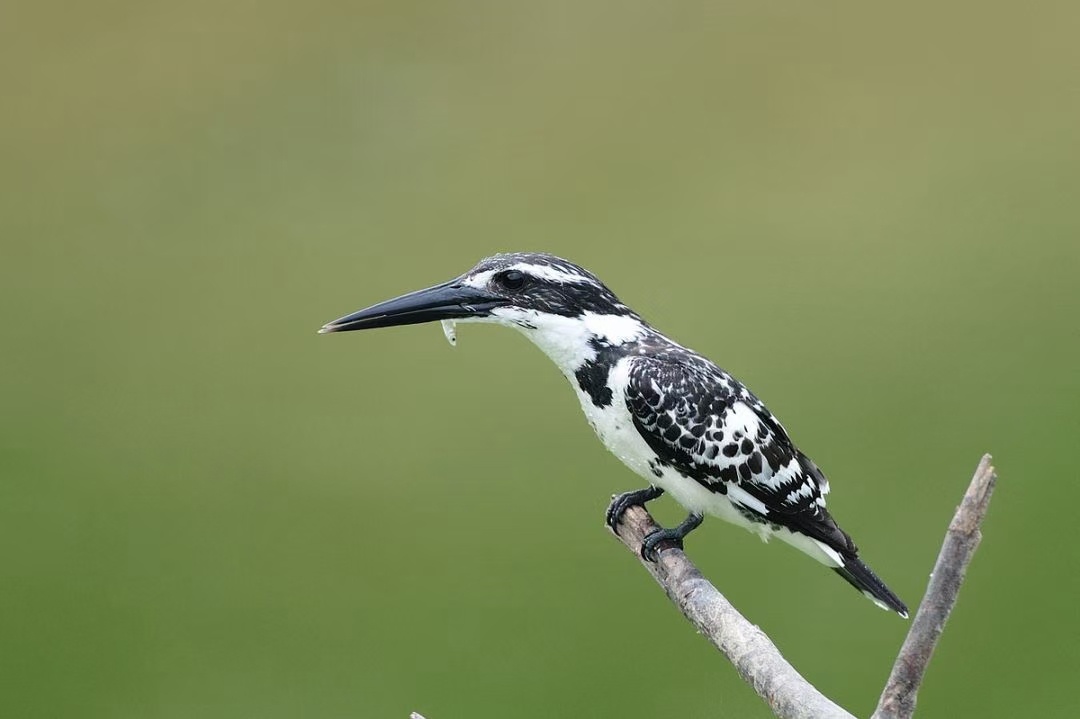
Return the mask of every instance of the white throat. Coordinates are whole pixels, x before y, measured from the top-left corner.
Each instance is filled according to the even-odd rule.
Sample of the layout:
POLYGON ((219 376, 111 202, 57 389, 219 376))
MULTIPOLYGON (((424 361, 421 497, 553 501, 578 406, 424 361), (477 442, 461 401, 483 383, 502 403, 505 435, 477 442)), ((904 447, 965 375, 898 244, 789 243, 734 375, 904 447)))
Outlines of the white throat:
POLYGON ((584 364, 596 358, 596 350, 592 343, 594 340, 609 345, 616 346, 639 339, 646 333, 646 327, 639 319, 625 315, 598 314, 586 311, 581 317, 570 317, 514 308, 503 308, 492 310, 492 319, 501 324, 517 328, 550 357, 568 379, 584 364))

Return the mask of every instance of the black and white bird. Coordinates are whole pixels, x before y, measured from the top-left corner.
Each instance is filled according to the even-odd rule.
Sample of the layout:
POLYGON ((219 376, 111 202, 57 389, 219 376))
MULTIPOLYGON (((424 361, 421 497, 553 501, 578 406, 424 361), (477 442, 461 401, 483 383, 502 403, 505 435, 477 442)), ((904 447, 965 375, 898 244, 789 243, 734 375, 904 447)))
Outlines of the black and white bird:
POLYGON ((746 528, 766 540, 775 535, 832 569, 881 607, 907 617, 907 607, 858 556, 857 546, 825 509, 829 483, 820 469, 795 446, 783 426, 756 396, 716 364, 661 334, 621 301, 593 274, 566 260, 548 254, 514 253, 490 256, 456 279, 368 307, 324 325, 322 334, 442 320, 452 342, 452 323, 483 322, 516 327, 549 356, 570 382, 593 429, 607 448, 649 483, 649 487, 617 496, 608 509, 607 522, 614 528, 629 505, 641 505, 667 492, 691 513, 677 528, 657 530, 645 538, 641 554, 654 561, 661 543, 680 543, 709 514, 746 528))

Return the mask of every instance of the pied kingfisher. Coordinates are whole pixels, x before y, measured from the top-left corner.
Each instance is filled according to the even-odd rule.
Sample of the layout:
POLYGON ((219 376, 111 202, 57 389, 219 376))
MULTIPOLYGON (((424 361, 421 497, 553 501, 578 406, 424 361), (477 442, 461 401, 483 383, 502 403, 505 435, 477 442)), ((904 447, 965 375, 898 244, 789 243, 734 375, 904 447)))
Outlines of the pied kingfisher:
MULTIPOLYGON (((796 447, 779 421, 747 388, 711 361, 662 335, 622 302, 593 274, 566 260, 548 254, 512 253, 488 257, 456 279, 368 307, 324 325, 320 334, 436 321, 497 323, 517 328, 552 359, 573 386, 589 423, 607 448, 650 484, 647 488, 618 495, 607 510, 607 523, 614 529, 628 506, 641 505, 667 492, 691 513, 677 528, 656 530, 645 538, 641 555, 655 562, 662 542, 681 546, 682 539, 700 524, 707 513, 753 531, 765 540, 775 535, 829 567, 881 607, 907 617, 907 606, 861 561, 853 539, 838 526, 825 507, 829 484, 821 470, 796 447)), ((443 324, 453 342, 453 328, 443 324)))

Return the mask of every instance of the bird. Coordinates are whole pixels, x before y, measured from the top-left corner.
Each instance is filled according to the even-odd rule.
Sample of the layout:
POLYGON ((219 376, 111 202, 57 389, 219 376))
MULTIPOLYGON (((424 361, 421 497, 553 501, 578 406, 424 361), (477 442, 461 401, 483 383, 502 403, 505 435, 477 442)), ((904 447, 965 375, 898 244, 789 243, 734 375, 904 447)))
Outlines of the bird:
POLYGON ((604 445, 630 469, 648 482, 646 487, 615 495, 606 513, 606 523, 615 530, 629 506, 641 506, 667 493, 690 513, 677 527, 655 529, 642 540, 641 556, 648 561, 658 561, 660 552, 677 546, 710 515, 750 530, 765 541, 775 536, 829 567, 880 607, 907 618, 907 606, 861 559, 856 544, 825 508, 830 485, 821 469, 795 445, 783 425, 749 389, 715 363, 662 334, 622 301, 594 274, 571 261, 547 253, 517 252, 489 256, 455 279, 369 306, 323 325, 320 334, 442 321, 452 343, 454 323, 489 323, 515 328, 540 348, 568 379, 593 430, 604 445))

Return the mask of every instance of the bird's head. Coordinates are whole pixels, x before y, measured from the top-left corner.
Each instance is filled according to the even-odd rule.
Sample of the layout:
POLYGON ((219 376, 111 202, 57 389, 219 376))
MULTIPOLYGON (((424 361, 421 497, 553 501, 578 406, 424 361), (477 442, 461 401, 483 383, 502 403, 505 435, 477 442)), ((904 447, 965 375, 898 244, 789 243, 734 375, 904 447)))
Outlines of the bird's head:
POLYGON ((645 327, 640 318, 617 298, 595 275, 567 260, 541 253, 508 253, 485 258, 464 274, 446 282, 400 296, 347 315, 324 325, 319 333, 340 332, 448 320, 459 322, 485 322, 512 326, 522 331, 566 369, 572 369, 588 358, 590 340, 618 344, 639 336, 645 327))

